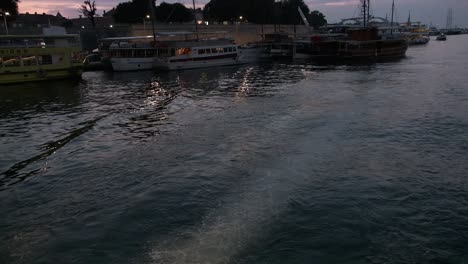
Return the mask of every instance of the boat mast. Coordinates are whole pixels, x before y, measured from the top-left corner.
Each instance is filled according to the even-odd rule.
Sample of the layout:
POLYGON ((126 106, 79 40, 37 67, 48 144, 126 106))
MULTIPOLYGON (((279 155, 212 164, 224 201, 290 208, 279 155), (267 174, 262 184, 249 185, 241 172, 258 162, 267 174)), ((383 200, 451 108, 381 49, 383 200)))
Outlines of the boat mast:
POLYGON ((193 2, 194 18, 194 21, 195 25, 196 35, 197 41, 199 40, 199 36, 198 23, 197 18, 196 7, 195 0, 191 1, 193 2))
POLYGON ((367 7, 367 23, 369 27, 371 17, 370 12, 370 0, 368 0, 367 7))
POLYGON ((362 0, 363 6, 362 4, 363 14, 363 26, 366 27, 367 27, 367 16, 368 18, 367 12, 368 8, 367 10, 367 0, 362 0))
POLYGON ((395 2, 394 0, 393 0, 392 4, 392 8, 391 23, 391 35, 393 35, 393 30, 394 18, 395 2))
POLYGON ((153 0, 149 0, 150 9, 151 13, 152 26, 153 38, 154 42, 156 42, 156 38, 155 23, 156 17, 154 8, 153 4, 156 5, 157 0, 154 0, 154 3, 153 0))

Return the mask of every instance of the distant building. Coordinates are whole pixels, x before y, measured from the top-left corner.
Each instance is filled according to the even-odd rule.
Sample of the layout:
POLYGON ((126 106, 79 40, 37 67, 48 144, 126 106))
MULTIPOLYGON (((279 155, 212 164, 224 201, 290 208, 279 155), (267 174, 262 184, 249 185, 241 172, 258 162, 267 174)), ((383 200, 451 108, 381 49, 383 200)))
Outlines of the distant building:
POLYGON ((103 17, 106 17, 113 18, 114 14, 115 14, 116 10, 117 9, 113 8, 111 10, 106 12, 106 10, 103 11, 103 17))
POLYGON ((24 29, 33 28, 42 28, 52 26, 62 26, 66 23, 67 19, 65 18, 58 12, 55 16, 44 13, 40 14, 36 13, 32 14, 29 13, 19 14, 16 18, 11 24, 12 28, 24 29))

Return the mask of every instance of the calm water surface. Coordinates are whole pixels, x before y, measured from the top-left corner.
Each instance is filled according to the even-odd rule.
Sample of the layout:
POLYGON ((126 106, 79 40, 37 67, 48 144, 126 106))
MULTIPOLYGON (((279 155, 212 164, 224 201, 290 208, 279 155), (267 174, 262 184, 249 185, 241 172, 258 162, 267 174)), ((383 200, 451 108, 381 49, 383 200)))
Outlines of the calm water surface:
POLYGON ((457 36, 446 42, 431 42, 428 46, 411 48, 405 60, 377 65, 345 66, 322 66, 280 63, 162 73, 86 73, 81 82, 53 82, 0 87, 0 263, 295 263, 468 263, 468 65, 468 36, 457 36))

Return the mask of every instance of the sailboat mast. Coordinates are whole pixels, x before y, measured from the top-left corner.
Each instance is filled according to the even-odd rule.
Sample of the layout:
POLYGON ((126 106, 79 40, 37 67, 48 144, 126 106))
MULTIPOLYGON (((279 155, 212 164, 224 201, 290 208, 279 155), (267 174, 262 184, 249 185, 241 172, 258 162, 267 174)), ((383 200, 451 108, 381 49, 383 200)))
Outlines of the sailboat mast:
POLYGON ((391 28, 391 35, 393 35, 393 30, 394 18, 395 2, 394 0, 392 2, 392 9, 391 22, 391 26, 390 24, 391 28))
POLYGON ((198 25, 197 16, 196 7, 195 0, 191 1, 193 2, 194 18, 195 28, 196 32, 197 42, 199 39, 199 34, 198 25))
POLYGON ((367 27, 367 0, 363 0, 363 7, 362 5, 363 13, 363 26, 366 27, 367 27))
POLYGON ((370 14, 370 0, 368 0, 367 7, 367 17, 368 15, 367 19, 367 23, 369 27, 371 15, 370 14))
POLYGON ((154 0, 154 3, 153 0, 149 0, 149 2, 151 14, 152 27, 153 37, 154 42, 156 42, 156 38, 155 23, 156 18, 155 16, 155 12, 153 4, 156 5, 156 1, 158 0, 154 0))

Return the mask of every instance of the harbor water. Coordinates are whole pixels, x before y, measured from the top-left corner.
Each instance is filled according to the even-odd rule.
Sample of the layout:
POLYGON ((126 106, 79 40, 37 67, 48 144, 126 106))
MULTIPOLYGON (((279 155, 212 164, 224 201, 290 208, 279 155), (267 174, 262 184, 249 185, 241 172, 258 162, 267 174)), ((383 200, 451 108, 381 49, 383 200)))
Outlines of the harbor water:
POLYGON ((432 41, 428 45, 411 47, 404 59, 388 63, 364 65, 317 65, 299 62, 281 62, 169 72, 85 73, 81 81, 60 81, 0 87, 0 263, 179 263, 183 264, 262 263, 468 263, 468 65, 468 36, 452 36, 445 42, 432 41))

